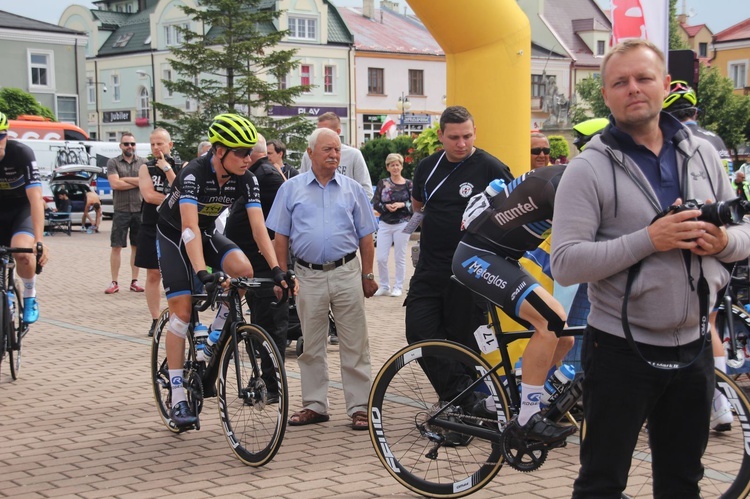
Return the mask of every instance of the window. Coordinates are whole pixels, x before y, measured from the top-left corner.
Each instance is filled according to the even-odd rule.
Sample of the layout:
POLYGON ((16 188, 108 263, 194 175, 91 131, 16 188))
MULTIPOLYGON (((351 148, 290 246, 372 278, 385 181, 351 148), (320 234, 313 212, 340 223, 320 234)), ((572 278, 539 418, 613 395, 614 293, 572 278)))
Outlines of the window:
POLYGON ((409 82, 409 95, 424 95, 424 74, 423 70, 408 70, 409 82))
POLYGON ((93 77, 87 77, 87 82, 88 104, 96 104, 96 85, 93 77))
POLYGON ((53 59, 53 52, 49 51, 28 51, 29 77, 29 85, 30 89, 41 89, 39 88, 52 89, 54 86, 53 73, 54 68, 53 59))
POLYGON ((150 105, 149 92, 147 88, 141 87, 139 94, 137 109, 137 118, 150 118, 150 105))
POLYGON ((381 68, 368 68, 368 94, 384 94, 384 70, 381 68))
POLYGON ((332 94, 334 90, 334 83, 333 85, 334 77, 334 66, 324 66, 324 93, 328 94, 332 94))
POLYGON ((135 34, 132 32, 126 32, 128 33, 121 34, 112 46, 114 48, 118 48, 125 47, 133 36, 135 34))
POLYGON ((300 65, 300 85, 311 85, 312 73, 312 65, 300 65))
POLYGON ((178 30, 178 27, 182 28, 186 30, 189 29, 189 23, 182 23, 178 24, 164 25, 165 39, 165 46, 181 45, 184 41, 183 33, 178 30))
POLYGON ((293 39, 297 39, 313 41, 317 40, 317 20, 312 18, 289 17, 288 22, 290 34, 289 37, 293 39))
POLYGON ((107 141, 112 142, 117 142, 117 133, 115 132, 107 132, 107 141))
POLYGON ((56 102, 57 112, 57 119, 61 122, 77 124, 78 120, 78 113, 77 96, 57 96, 56 102))
POLYGON ((730 62, 729 65, 728 77, 732 80, 734 85, 734 89, 744 89, 747 85, 747 61, 741 62, 730 62))
POLYGON ((531 81, 532 86, 531 89, 531 98, 537 98, 544 97, 545 93, 545 85, 543 75, 532 74, 531 81))
POLYGON ((699 43, 699 57, 703 57, 703 58, 707 57, 708 47, 708 43, 704 42, 700 42, 702 43, 699 43))
POLYGON ((120 80, 119 75, 115 74, 111 76, 111 83, 113 99, 113 102, 119 102, 121 97, 120 88, 120 80))
MULTIPOLYGON (((172 80, 172 70, 170 69, 164 69, 163 72, 163 80, 171 82, 172 80)), ((166 90, 167 97, 172 97, 173 95, 173 91, 164 86, 166 90)))
POLYGON ((277 89, 280 90, 286 90, 288 86, 287 77, 286 73, 283 75, 277 75, 277 89))
POLYGON ((604 40, 598 40, 597 43, 596 55, 599 56, 603 56, 605 53, 605 49, 606 45, 604 40))

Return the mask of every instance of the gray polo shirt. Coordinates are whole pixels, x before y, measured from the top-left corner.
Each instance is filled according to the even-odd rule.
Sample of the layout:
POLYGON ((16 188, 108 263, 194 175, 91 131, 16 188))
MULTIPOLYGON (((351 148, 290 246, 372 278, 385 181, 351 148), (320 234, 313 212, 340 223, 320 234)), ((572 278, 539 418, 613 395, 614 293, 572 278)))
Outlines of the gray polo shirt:
MULTIPOLYGON (((124 212, 133 213, 140 212, 142 200, 140 193, 140 189, 136 187, 128 190, 112 190, 113 200, 113 210, 116 212, 124 212)), ((122 154, 117 156, 109 159, 107 165, 107 176, 116 174, 120 177, 138 177, 140 167, 146 160, 134 154, 131 164, 127 162, 122 154)))

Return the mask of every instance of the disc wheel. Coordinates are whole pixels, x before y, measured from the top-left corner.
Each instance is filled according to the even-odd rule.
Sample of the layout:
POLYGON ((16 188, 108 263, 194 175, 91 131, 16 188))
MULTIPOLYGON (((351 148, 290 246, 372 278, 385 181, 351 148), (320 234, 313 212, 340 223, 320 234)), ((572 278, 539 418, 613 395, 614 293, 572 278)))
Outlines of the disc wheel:
POLYGON ((283 360, 272 338, 261 327, 245 324, 236 329, 237 344, 230 340, 223 346, 217 390, 218 407, 225 436, 234 454, 245 464, 256 467, 266 464, 273 458, 280 448, 286 429, 288 413, 288 389, 283 360))
POLYGON ((436 417, 472 425, 480 424, 485 428, 497 430, 498 435, 509 418, 507 398, 497 377, 492 373, 480 383, 471 397, 490 396, 492 417, 480 420, 460 410, 461 400, 446 405, 446 394, 438 395, 423 368, 453 373, 454 380, 461 378, 460 386, 467 386, 490 369, 486 362, 461 345, 447 341, 426 341, 413 344, 402 349, 388 360, 375 378, 370 394, 368 407, 371 442, 379 459, 389 473, 404 486, 422 495, 443 498, 461 497, 477 491, 489 483, 502 467, 503 459, 501 445, 458 431, 450 431, 434 421, 437 411, 444 410, 436 417))

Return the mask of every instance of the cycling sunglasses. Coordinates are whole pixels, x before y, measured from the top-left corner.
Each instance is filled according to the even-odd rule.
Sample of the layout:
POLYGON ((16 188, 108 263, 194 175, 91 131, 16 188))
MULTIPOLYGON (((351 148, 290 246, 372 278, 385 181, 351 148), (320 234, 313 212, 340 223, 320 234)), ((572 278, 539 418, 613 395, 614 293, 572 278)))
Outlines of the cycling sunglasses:
POLYGON ((252 148, 233 148, 229 150, 236 156, 240 158, 245 158, 251 155, 253 150, 252 148))
POLYGON ((535 148, 531 148, 530 150, 532 155, 538 155, 542 153, 546 155, 550 154, 550 148, 544 148, 539 147, 535 148))

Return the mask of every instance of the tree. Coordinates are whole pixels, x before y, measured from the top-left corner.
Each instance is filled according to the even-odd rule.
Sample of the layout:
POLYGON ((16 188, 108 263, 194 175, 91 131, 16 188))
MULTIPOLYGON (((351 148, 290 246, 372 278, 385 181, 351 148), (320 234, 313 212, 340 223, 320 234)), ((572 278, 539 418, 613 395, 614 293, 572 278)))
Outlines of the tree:
POLYGON ((582 80, 576 85, 576 101, 571 108, 570 115, 571 123, 576 124, 591 118, 609 117, 610 112, 604 101, 601 91, 601 78, 597 77, 589 77, 582 80))
POLYGON ((383 137, 371 140, 365 143, 361 150, 371 176, 371 180, 374 186, 380 179, 391 175, 385 168, 385 160, 389 153, 400 153, 405 159, 402 174, 405 178, 411 178, 414 169, 416 165, 413 161, 409 161, 409 151, 413 151, 414 141, 409 135, 401 135, 391 140, 383 137))
POLYGON ((570 149, 567 141, 564 136, 558 135, 551 135, 547 138, 550 144, 550 156, 551 160, 555 160, 560 159, 562 163, 567 163, 567 159, 570 155, 570 149))
POLYGON ((737 161, 737 152, 738 146, 748 141, 748 123, 750 119, 750 97, 733 94, 733 81, 721 75, 717 67, 712 68, 701 65, 700 70, 698 88, 698 107, 701 111, 699 117, 701 126, 714 132, 721 137, 729 149, 733 150, 737 161))
POLYGON ((266 138, 281 138, 291 151, 305 149, 307 137, 316 126, 303 116, 277 119, 268 118, 268 113, 273 105, 292 105, 296 97, 312 87, 302 85, 279 88, 278 82, 300 64, 294 57, 297 50, 281 50, 276 47, 289 32, 273 29, 273 23, 282 12, 272 9, 260 10, 261 0, 202 0, 200 10, 185 6, 180 7, 194 22, 204 27, 201 34, 182 27, 176 28, 183 38, 183 45, 170 48, 174 58, 169 59, 171 66, 179 77, 176 81, 162 80, 165 87, 172 92, 178 92, 197 104, 197 111, 188 111, 161 103, 155 104, 163 118, 172 122, 158 123, 170 131, 181 155, 187 158, 194 156, 194 146, 206 137, 206 130, 214 115, 226 112, 234 112, 247 115, 266 138))
POLYGON ((27 115, 42 116, 50 119, 54 121, 56 120, 54 113, 48 108, 40 104, 33 95, 18 88, 7 87, 0 89, 0 112, 3 112, 10 119, 15 119, 20 115, 27 115))

